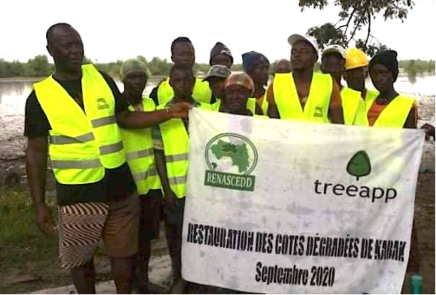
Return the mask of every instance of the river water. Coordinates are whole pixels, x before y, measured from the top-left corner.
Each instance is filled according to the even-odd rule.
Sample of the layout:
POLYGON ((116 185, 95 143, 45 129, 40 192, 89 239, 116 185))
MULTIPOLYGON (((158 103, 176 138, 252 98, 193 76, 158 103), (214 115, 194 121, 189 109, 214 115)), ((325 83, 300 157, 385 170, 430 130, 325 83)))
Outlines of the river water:
MULTIPOLYGON (((0 160, 6 160, 24 155, 25 139, 23 136, 24 122, 24 112, 26 99, 32 89, 32 84, 36 81, 26 80, 0 79, 0 160)), ((436 81, 435 76, 426 76, 424 77, 417 77, 415 82, 411 83, 407 77, 399 77, 396 83, 396 88, 398 92, 410 94, 417 97, 420 103, 420 126, 425 122, 434 123, 434 105, 435 85, 436 81)), ((144 93, 149 93, 156 85, 162 77, 152 77, 149 82, 147 87, 144 93)), ((123 87, 122 83, 117 80, 117 84, 122 92, 123 87)), ((372 83, 368 81, 369 88, 372 88, 372 83)))

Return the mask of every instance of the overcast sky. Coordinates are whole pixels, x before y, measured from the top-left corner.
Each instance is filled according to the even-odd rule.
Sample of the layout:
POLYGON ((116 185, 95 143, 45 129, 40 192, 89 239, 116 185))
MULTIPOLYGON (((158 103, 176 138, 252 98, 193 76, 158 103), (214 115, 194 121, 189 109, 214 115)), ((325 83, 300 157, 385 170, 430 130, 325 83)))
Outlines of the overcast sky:
MULTIPOLYGON (((68 22, 81 34, 85 48, 85 55, 93 61, 104 62, 126 59, 142 55, 149 59, 155 56, 170 59, 170 44, 177 36, 186 36, 191 39, 196 50, 196 62, 208 63, 210 50, 218 40, 229 46, 237 63, 241 63, 241 54, 247 51, 254 50, 263 53, 272 61, 283 58, 288 58, 290 47, 287 42, 287 37, 293 33, 305 33, 309 27, 322 24, 328 21, 336 23, 339 9, 331 5, 323 11, 308 9, 301 13, 297 0, 271 0, 267 1, 253 0, 222 0, 218 1, 192 0, 149 0, 145 1, 133 0, 114 1, 86 0, 67 1, 55 0, 12 0, 0 2, 0 58, 10 61, 15 60, 25 61, 39 54, 46 54, 46 46, 45 33, 49 26, 58 22, 68 22)), ((381 42, 398 51, 400 59, 435 59, 436 46, 433 39, 435 0, 413 0, 416 4, 404 23, 398 20, 383 21, 383 17, 379 15, 373 23, 372 32, 381 42)))

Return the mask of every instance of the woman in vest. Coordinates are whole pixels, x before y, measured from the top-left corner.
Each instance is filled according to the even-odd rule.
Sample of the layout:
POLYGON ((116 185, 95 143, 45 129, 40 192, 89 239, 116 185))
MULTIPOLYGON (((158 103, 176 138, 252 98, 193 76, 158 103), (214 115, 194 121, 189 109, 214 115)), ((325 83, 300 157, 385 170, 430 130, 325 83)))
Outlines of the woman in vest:
MULTIPOLYGON (((366 101, 367 115, 370 126, 377 127, 406 128, 417 128, 417 113, 416 100, 412 97, 400 94, 394 89, 394 84, 398 76, 399 70, 397 56, 397 52, 392 50, 378 52, 369 62, 369 72, 372 83, 379 92, 378 96, 371 98, 366 101)), ((412 232, 411 247, 407 270, 408 273, 415 272, 419 272, 420 265, 419 264, 420 256, 418 250, 417 230, 413 222, 412 232)))
POLYGON ((394 88, 394 84, 398 76, 399 71, 397 57, 397 52, 392 50, 388 50, 377 53, 371 60, 369 64, 369 71, 371 80, 374 86, 379 92, 378 96, 370 98, 366 101, 367 115, 370 126, 381 127, 410 128, 417 128, 417 111, 415 98, 408 96, 399 94, 394 88))

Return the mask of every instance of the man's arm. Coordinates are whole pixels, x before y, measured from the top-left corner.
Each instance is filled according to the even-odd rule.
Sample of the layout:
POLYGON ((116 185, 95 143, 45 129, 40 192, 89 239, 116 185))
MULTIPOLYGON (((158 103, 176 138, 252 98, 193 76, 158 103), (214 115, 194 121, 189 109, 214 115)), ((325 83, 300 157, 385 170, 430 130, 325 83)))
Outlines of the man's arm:
POLYGON ((165 206, 169 207, 176 206, 176 197, 170 186, 166 166, 166 162, 163 144, 162 137, 158 126, 153 126, 153 133, 154 151, 156 168, 161 182, 164 195, 164 202, 165 206))
POLYGON ((166 195, 168 191, 169 193, 171 190, 169 183, 167 171, 166 166, 166 162, 164 152, 163 150, 155 149, 154 151, 156 164, 156 168, 160 179, 161 181, 162 187, 166 195))
POLYGON ((158 88, 160 84, 157 85, 157 86, 153 88, 149 95, 149 96, 154 102, 156 106, 159 105, 158 98, 158 88))
POLYGON ((110 88, 113 94, 115 101, 115 106, 116 120, 120 127, 127 129, 138 129, 151 127, 152 125, 161 123, 173 118, 184 118, 188 116, 188 112, 191 107, 188 103, 177 103, 168 109, 149 112, 132 112, 127 109, 129 105, 126 99, 119 90, 115 82, 109 75, 101 71, 100 72, 110 88))
POLYGON ((417 115, 416 108, 417 107, 413 106, 409 113, 409 114, 404 125, 404 128, 412 129, 416 129, 417 127, 417 115))
POLYGON ((267 89, 266 94, 266 98, 268 102, 268 107, 267 114, 269 118, 273 118, 280 119, 279 111, 275 102, 275 100, 273 88, 273 83, 271 83, 267 89))
POLYGON ((342 100, 339 87, 335 80, 333 78, 332 81, 332 92, 330 101, 329 110, 328 114, 331 119, 331 122, 337 124, 344 124, 344 117, 342 105, 342 100))
POLYGON ((259 107, 259 103, 258 105, 256 101, 255 108, 255 114, 258 115, 264 115, 262 109, 260 105, 259 107))
POLYGON ((47 138, 51 128, 47 118, 38 101, 35 91, 32 91, 26 101, 25 112, 25 119, 24 134, 28 139, 26 154, 26 170, 30 192, 35 210, 35 218, 37 225, 42 232, 46 234, 50 234, 54 233, 54 224, 49 207, 45 203, 45 191, 47 164, 48 144, 47 138))
POLYGON ((126 110, 116 113, 116 118, 117 122, 122 128, 129 129, 147 128, 153 125, 161 123, 174 118, 184 118, 188 117, 188 111, 192 108, 190 104, 186 103, 177 103, 166 109, 149 112, 133 112, 126 110))
POLYGON ((26 169, 29 187, 35 210, 35 217, 37 225, 41 231, 48 235, 53 233, 55 229, 50 209, 48 207, 45 202, 45 188, 46 182, 47 160, 48 146, 47 137, 37 137, 35 138, 29 138, 28 140, 26 156, 26 169))

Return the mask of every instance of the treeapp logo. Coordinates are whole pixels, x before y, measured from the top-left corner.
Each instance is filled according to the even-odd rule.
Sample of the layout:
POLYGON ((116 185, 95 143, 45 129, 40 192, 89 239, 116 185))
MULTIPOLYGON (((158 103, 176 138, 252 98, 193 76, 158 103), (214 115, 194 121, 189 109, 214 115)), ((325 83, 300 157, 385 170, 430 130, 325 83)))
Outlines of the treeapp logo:
MULTIPOLYGON (((322 182, 318 179, 314 181, 314 192, 319 195, 331 195, 353 197, 366 198, 373 203, 380 200, 387 204, 391 200, 396 198, 398 194, 396 188, 369 187, 364 185, 358 186, 353 184, 347 186, 340 183, 334 183, 322 182)), ((360 178, 371 175, 372 167, 371 161, 366 151, 360 150, 353 155, 348 162, 346 169, 348 174, 355 177, 356 185, 360 178)))
POLYGON ((363 177, 369 175, 371 172, 371 164, 370 159, 368 155, 365 151, 361 150, 356 153, 349 161, 347 165, 347 172, 351 175, 356 177, 356 180, 359 180, 359 177, 363 177))

